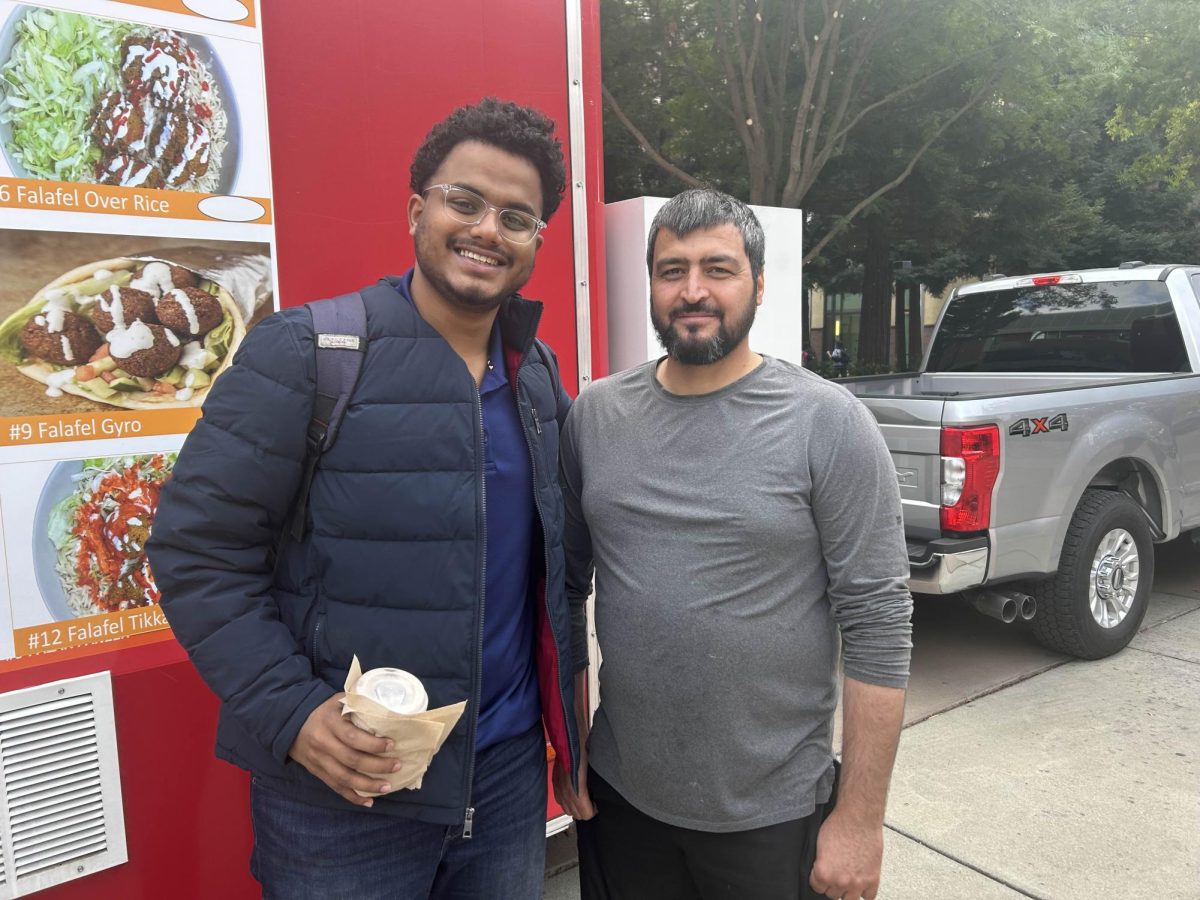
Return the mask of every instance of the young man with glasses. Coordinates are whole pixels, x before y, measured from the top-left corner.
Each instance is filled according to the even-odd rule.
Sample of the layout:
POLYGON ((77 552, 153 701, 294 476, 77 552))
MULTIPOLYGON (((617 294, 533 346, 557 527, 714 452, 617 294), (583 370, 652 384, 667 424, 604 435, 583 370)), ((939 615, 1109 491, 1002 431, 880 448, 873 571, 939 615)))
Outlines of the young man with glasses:
POLYGON ((289 519, 300 487, 315 386, 314 336, 310 314, 300 307, 271 316, 249 334, 231 368, 216 382, 162 497, 149 550, 169 623, 222 703, 217 753, 252 772, 251 809, 256 839, 251 865, 268 898, 539 898, 543 879, 546 790, 544 732, 549 734, 565 772, 574 772, 578 755, 561 543, 563 516, 556 476, 558 431, 569 406, 551 351, 534 337, 543 306, 516 295, 532 272, 543 229, 560 202, 565 180, 561 148, 550 120, 536 110, 491 99, 458 110, 433 128, 413 160, 407 212, 417 264, 364 290, 368 340, 361 372, 335 444, 322 456, 309 492, 302 539, 292 538, 289 519), (340 692, 354 654, 367 668, 400 667, 423 680, 431 709, 467 700, 466 712, 433 760, 419 788, 372 797, 405 762, 385 755, 391 745, 343 719, 340 692))

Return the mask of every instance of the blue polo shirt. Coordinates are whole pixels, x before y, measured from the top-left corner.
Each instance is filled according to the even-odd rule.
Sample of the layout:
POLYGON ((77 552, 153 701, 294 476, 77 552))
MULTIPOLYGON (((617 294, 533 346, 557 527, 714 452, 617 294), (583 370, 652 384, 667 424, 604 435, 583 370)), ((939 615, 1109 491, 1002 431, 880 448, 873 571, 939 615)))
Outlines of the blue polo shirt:
POLYGON ((476 744, 478 750, 525 733, 540 720, 541 714, 534 659, 534 617, 530 593, 531 556, 534 551, 536 511, 534 505, 530 452, 523 434, 514 394, 505 370, 504 353, 498 326, 493 327, 490 341, 489 366, 480 385, 485 452, 486 529, 486 588, 484 611, 482 689, 476 744))

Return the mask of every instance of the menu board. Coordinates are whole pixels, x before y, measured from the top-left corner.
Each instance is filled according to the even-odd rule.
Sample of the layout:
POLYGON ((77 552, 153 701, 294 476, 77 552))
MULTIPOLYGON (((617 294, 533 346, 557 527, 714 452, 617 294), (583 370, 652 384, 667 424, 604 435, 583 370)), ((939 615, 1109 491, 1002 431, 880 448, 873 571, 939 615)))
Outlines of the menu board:
POLYGON ((144 550, 163 485, 213 383, 220 378, 249 329, 277 308, 270 169, 261 30, 253 0, 63 0, 51 6, 0 2, 0 669, 171 638, 144 550))

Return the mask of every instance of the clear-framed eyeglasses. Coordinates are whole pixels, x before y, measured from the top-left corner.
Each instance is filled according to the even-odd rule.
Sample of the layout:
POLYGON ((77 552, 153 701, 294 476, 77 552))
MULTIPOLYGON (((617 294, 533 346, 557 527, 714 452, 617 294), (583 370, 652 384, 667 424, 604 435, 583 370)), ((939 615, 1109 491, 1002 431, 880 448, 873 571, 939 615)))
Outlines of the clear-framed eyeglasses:
POLYGON ((499 233, 507 240, 516 244, 528 244, 548 224, 526 211, 507 208, 499 208, 487 202, 483 197, 471 190, 452 184, 437 184, 429 187, 423 193, 435 190, 442 191, 444 209, 451 218, 465 225, 475 225, 482 221, 489 211, 495 213, 499 233))

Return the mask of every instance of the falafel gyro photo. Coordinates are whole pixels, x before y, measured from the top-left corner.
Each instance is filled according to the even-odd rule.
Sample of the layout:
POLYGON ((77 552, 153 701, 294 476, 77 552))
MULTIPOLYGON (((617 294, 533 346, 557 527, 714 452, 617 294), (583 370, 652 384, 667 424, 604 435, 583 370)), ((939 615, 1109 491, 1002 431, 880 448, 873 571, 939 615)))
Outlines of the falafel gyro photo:
POLYGON ((212 383, 230 363, 251 322, 269 310, 271 271, 269 255, 230 248, 197 246, 169 247, 81 264, 54 278, 0 323, 0 359, 44 387, 36 410, 12 408, 0 377, 0 415, 60 411, 59 398, 70 395, 103 405, 132 409, 200 407, 212 383))

